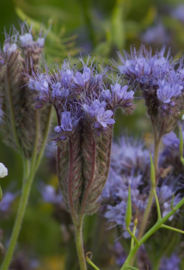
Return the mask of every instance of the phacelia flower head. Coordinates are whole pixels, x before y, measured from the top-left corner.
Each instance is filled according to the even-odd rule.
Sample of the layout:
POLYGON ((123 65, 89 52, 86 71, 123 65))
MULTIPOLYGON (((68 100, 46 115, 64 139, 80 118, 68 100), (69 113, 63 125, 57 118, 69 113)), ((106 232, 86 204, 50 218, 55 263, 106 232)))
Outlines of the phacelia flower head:
POLYGON ((104 189, 102 193, 102 201, 106 206, 106 210, 104 216, 109 222, 121 228, 122 233, 125 238, 130 237, 129 233, 126 230, 126 225, 125 220, 127 205, 128 196, 128 192, 129 186, 131 189, 133 210, 132 218, 132 222, 130 227, 133 227, 133 222, 136 216, 141 218, 143 214, 147 204, 148 194, 143 194, 140 192, 142 184, 143 184, 142 179, 142 175, 137 175, 136 177, 132 176, 120 175, 116 174, 116 172, 111 169, 104 189))
POLYGON ((146 149, 144 142, 141 140, 136 140, 130 137, 126 136, 121 136, 121 137, 116 144, 115 141, 112 145, 111 164, 112 168, 121 175, 124 174, 131 175, 132 171, 134 171, 134 174, 138 173, 138 172, 143 174, 144 175, 148 175, 149 173, 149 168, 150 164, 149 159, 149 153, 148 149, 146 149))
POLYGON ((135 47, 131 47, 131 51, 130 55, 126 52, 124 52, 124 58, 120 53, 118 54, 123 65, 121 65, 115 64, 118 68, 120 73, 125 75, 127 79, 128 79, 133 82, 133 81, 137 81, 142 84, 148 84, 154 86, 157 81, 157 77, 163 78, 169 71, 169 70, 173 68, 171 61, 169 57, 169 53, 165 56, 164 57, 165 52, 165 48, 161 48, 163 49, 159 52, 158 50, 153 56, 151 48, 148 51, 144 45, 141 45, 140 50, 136 51, 135 47))
POLYGON ((85 214, 94 213, 99 206, 99 198, 108 174, 111 147, 112 127, 115 122, 114 117, 115 108, 120 107, 132 107, 133 93, 128 91, 128 87, 117 85, 117 90, 112 87, 109 91, 104 82, 106 75, 106 70, 99 71, 88 56, 87 63, 81 58, 80 59, 83 68, 77 69, 77 66, 73 66, 66 60, 61 68, 57 68, 52 72, 48 72, 45 74, 36 74, 30 78, 29 84, 35 96, 36 107, 40 108, 48 104, 52 104, 56 112, 58 123, 54 130, 57 135, 55 139, 58 147, 58 176, 62 188, 64 200, 69 211, 81 211, 85 214), (104 97, 104 92, 109 96, 109 102, 104 97))
POLYGON ((136 89, 141 89, 144 97, 147 108, 148 113, 151 119, 152 123, 155 127, 160 135, 161 136, 173 130, 177 122, 177 119, 180 112, 181 104, 181 96, 183 87, 181 79, 179 79, 179 72, 182 68, 180 63, 176 70, 176 63, 172 61, 170 57, 169 52, 165 56, 165 48, 163 48, 159 51, 157 50, 154 54, 150 47, 149 51, 143 44, 137 52, 135 48, 131 48, 131 51, 130 55, 124 51, 124 58, 119 54, 122 65, 115 64, 121 74, 123 74, 136 89))
MULTIPOLYGON (((35 138, 37 137, 36 132, 36 127, 37 117, 32 103, 34 92, 29 89, 38 88, 44 97, 48 91, 48 82, 42 74, 35 80, 31 79, 29 84, 29 77, 39 71, 40 65, 40 61, 43 49, 42 35, 39 36, 39 40, 35 42, 35 38, 32 34, 32 28, 28 27, 26 23, 21 23, 21 34, 14 27, 9 34, 5 33, 5 39, 2 51, 0 51, 0 83, 1 87, 0 91, 1 97, 1 104, 0 106, 3 112, 1 127, 3 135, 3 140, 10 146, 11 146, 21 153, 26 158, 31 158, 33 151, 35 138), (12 123, 12 113, 14 117, 14 119, 12 123)), ((42 137, 44 132, 50 109, 48 105, 44 110, 40 111, 39 116, 39 127, 40 129, 37 149, 39 150, 42 143, 42 137)), ((43 103, 42 99, 38 102, 43 103)))

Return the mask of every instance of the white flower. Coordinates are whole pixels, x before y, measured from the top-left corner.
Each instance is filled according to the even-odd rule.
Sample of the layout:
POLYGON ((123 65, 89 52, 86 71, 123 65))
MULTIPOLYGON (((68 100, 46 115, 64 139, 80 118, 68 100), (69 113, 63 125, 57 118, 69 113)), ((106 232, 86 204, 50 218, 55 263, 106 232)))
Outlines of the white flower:
POLYGON ((0 178, 2 178, 8 175, 8 170, 4 165, 3 163, 0 163, 0 178))

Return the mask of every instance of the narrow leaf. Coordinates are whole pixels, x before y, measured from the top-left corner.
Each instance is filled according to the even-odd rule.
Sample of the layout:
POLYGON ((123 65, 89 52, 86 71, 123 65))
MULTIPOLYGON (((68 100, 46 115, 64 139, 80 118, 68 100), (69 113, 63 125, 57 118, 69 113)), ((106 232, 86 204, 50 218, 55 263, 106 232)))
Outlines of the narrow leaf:
POLYGON ((128 197, 127 206, 125 220, 127 229, 128 228, 129 228, 131 222, 132 216, 132 210, 131 195, 131 190, 129 186, 128 197))

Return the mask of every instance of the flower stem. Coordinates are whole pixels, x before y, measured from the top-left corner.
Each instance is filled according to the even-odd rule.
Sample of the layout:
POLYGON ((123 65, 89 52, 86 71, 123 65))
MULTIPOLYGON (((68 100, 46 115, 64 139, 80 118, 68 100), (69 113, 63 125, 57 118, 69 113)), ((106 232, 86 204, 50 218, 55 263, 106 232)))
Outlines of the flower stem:
POLYGON ((39 132, 39 118, 38 113, 39 112, 35 111, 36 115, 36 135, 32 158, 31 163, 27 160, 23 159, 24 170, 22 192, 16 219, 11 237, 8 249, 1 267, 0 270, 8 270, 14 251, 19 234, 24 216, 32 184, 36 171, 39 166, 43 153, 47 139, 51 120, 51 116, 52 110, 50 107, 50 113, 48 118, 47 125, 43 140, 42 146, 38 156, 37 158, 37 151, 39 132))
MULTIPOLYGON (((184 197, 169 213, 162 218, 158 220, 152 228, 138 241, 140 243, 134 247, 130 252, 124 264, 121 268, 120 270, 131 269, 131 268, 127 266, 130 266, 133 259, 134 258, 137 251, 140 246, 154 233, 159 229, 162 228, 164 223, 174 214, 175 214, 178 209, 181 208, 182 205, 184 205, 184 197)), ((169 229, 170 229, 169 226, 166 227, 169 229)), ((177 231, 179 232, 178 229, 177 231)))
MULTIPOLYGON (((155 186, 151 186, 151 188, 150 192, 146 209, 144 213, 144 214, 141 225, 138 236, 138 241, 141 238, 145 230, 149 216, 153 201, 154 195, 155 186)), ((155 181, 157 184, 158 172, 158 161, 159 149, 160 139, 156 139, 155 137, 154 155, 154 164, 156 181, 155 181)))
POLYGON ((82 226, 83 218, 80 218, 80 222, 76 227, 75 225, 76 235, 76 245, 78 256, 80 266, 80 270, 87 270, 86 261, 84 253, 83 242, 82 230, 82 226))
POLYGON ((24 216, 30 191, 34 176, 35 172, 33 171, 31 171, 30 175, 24 183, 23 186, 21 198, 17 215, 12 234, 9 245, 9 247, 6 254, 2 265, 1 270, 8 270, 9 265, 10 265, 13 254, 15 247, 19 234, 24 216))
MULTIPOLYGON (((143 235, 147 224, 151 209, 153 201, 155 194, 155 188, 158 181, 158 164, 159 152, 159 148, 161 137, 162 136, 158 136, 155 127, 153 123, 154 137, 154 160, 155 178, 155 184, 151 183, 151 187, 149 196, 148 201, 143 217, 139 231, 138 238, 139 241, 143 235)), ((135 257, 136 252, 134 255, 134 258, 132 258, 131 265, 133 264, 135 257)), ((160 219, 160 216, 159 217, 160 219)))

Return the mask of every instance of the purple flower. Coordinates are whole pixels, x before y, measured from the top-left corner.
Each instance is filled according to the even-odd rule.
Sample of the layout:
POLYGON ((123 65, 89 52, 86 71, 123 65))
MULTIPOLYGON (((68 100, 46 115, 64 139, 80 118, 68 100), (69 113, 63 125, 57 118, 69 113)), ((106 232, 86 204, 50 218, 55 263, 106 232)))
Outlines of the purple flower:
POLYGON ((43 74, 37 75, 37 78, 34 79, 30 77, 28 87, 32 90, 36 90, 40 92, 42 93, 40 94, 48 94, 49 86, 48 82, 48 78, 47 75, 43 74))
POLYGON ((64 88, 64 90, 62 87, 60 82, 59 82, 55 84, 53 84, 51 85, 52 91, 53 89, 52 93, 52 97, 57 99, 62 98, 66 98, 69 94, 69 90, 64 88))
POLYGON ((86 83, 90 80, 91 74, 91 69, 85 66, 84 65, 83 74, 80 72, 78 72, 76 73, 74 78, 73 79, 74 83, 82 87, 84 87, 86 83))
POLYGON ((158 98, 164 103, 170 103, 172 97, 177 96, 181 94, 181 91, 183 87, 180 84, 176 83, 170 83, 164 80, 159 80, 158 83, 159 89, 158 87, 157 94, 158 98))
POLYGON ((17 49, 17 45, 15 43, 11 44, 9 43, 5 43, 5 46, 4 44, 3 49, 4 53, 6 53, 9 57, 11 54, 11 53, 16 51, 17 49))
POLYGON ((122 175, 111 168, 108 178, 101 196, 102 201, 107 205, 107 209, 104 216, 110 222, 112 222, 121 227, 125 238, 130 237, 129 233, 127 233, 126 228, 125 220, 127 204, 129 186, 131 187, 132 205, 137 206, 133 210, 132 222, 131 226, 133 226, 133 221, 135 217, 137 210, 144 213, 147 204, 147 200, 148 194, 141 195, 140 188, 143 183, 142 180, 142 175, 140 174, 135 177, 131 176, 122 175))
POLYGON ((184 20, 184 4, 179 4, 171 13, 172 16, 177 19, 183 22, 184 20))
POLYGON ((31 47, 32 46, 34 42, 33 39, 32 34, 28 33, 27 33, 23 35, 20 35, 19 37, 21 44, 22 47, 31 47))
POLYGON ((167 134, 163 137, 163 142, 165 146, 169 147, 173 147, 179 151, 179 139, 174 131, 171 132, 167 134))
MULTIPOLYGON (((161 207, 162 215, 163 217, 168 214, 171 210, 171 204, 173 199, 173 195, 176 193, 177 189, 177 187, 175 186, 163 184, 161 187, 157 187, 157 193, 159 201, 161 207)), ((173 205, 174 207, 181 199, 181 195, 178 193, 179 194, 175 195, 173 205)), ((168 219, 171 220, 173 219, 173 216, 172 216, 168 219)))
POLYGON ((106 128, 107 126, 107 124, 114 124, 115 122, 115 120, 111 118, 113 114, 114 113, 110 110, 105 111, 104 107, 101 107, 98 111, 97 116, 96 114, 97 123, 95 123, 95 127, 98 127, 99 123, 103 128, 106 128))
POLYGON ((119 174, 124 173, 130 175, 132 170, 135 172, 140 172, 144 174, 145 174, 145 172, 149 171, 149 163, 150 165, 149 156, 149 152, 146 148, 145 150, 145 145, 143 141, 141 140, 133 140, 133 138, 129 137, 122 136, 119 140, 118 143, 113 143, 112 146, 111 161, 111 165, 115 171, 119 174))
POLYGON ((143 44, 138 52, 137 52, 135 48, 131 49, 131 54, 129 55, 125 52, 124 51, 125 57, 126 58, 123 58, 120 53, 118 54, 123 65, 119 65, 115 63, 115 64, 118 68, 121 74, 125 74, 127 78, 134 80, 132 81, 136 80, 139 82, 144 84, 148 82, 152 85, 156 84, 158 78, 162 79, 173 67, 170 63, 169 57, 169 53, 166 57, 164 57, 165 49, 164 47, 160 52, 156 52, 156 53, 153 57, 151 49, 147 50, 143 44))
POLYGON ((65 112, 64 112, 60 115, 62 115, 61 126, 62 130, 67 131, 72 131, 72 124, 71 113, 67 111, 65 112))
POLYGON ((45 38, 43 38, 39 37, 36 42, 37 45, 42 48, 43 46, 44 48, 45 38))
POLYGON ((108 102, 110 102, 112 97, 111 92, 108 88, 107 90, 103 90, 100 96, 101 100, 108 102))
POLYGON ((118 101, 122 99, 125 100, 133 99, 134 91, 127 92, 128 88, 128 85, 126 85, 122 87, 120 84, 116 83, 115 85, 111 85, 112 94, 117 97, 118 101))
POLYGON ((147 29, 145 33, 142 35, 141 39, 144 43, 151 44, 160 44, 158 45, 166 44, 168 43, 170 38, 166 30, 162 24, 158 24, 154 26, 147 29))
POLYGON ((0 211, 5 212, 9 209, 11 204, 15 199, 16 195, 10 192, 5 192, 7 193, 4 193, 2 200, 0 203, 0 211))
POLYGON ((64 111, 66 112, 62 112, 61 115, 61 125, 56 127, 54 128, 56 129, 54 129, 56 133, 62 133, 64 131, 72 131, 72 122, 71 113, 68 111, 64 111))
MULTIPOLYGON (((63 87, 67 88, 71 83, 73 79, 73 71, 69 69, 62 71, 61 72, 61 82, 63 86, 63 87)), ((67 64, 64 64, 64 68, 65 66, 67 64)))
POLYGON ((96 99, 90 104, 92 105, 87 105, 86 102, 83 106, 84 110, 92 117, 96 116, 98 112, 100 109, 101 108, 107 107, 106 106, 106 102, 104 101, 101 102, 97 99, 96 99))

